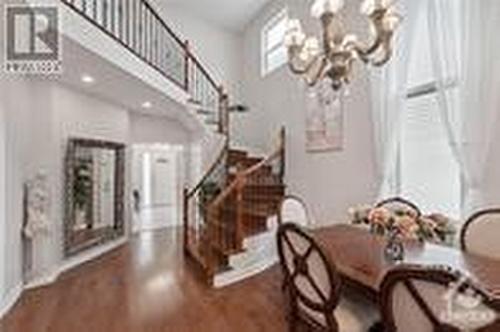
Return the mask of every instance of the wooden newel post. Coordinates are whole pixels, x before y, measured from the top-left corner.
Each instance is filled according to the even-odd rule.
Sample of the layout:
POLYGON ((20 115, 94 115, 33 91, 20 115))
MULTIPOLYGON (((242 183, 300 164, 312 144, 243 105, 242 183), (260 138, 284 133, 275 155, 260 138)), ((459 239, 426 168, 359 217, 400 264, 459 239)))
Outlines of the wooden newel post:
POLYGON ((183 192, 183 234, 184 250, 188 250, 189 244, 189 210, 188 193, 188 189, 184 187, 183 192))

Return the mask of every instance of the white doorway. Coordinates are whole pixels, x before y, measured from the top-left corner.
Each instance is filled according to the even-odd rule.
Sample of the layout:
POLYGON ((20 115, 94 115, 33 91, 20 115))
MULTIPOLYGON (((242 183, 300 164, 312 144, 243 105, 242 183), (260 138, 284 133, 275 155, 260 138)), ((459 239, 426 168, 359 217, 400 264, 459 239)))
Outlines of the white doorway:
POLYGON ((165 144, 158 144, 142 145, 133 145, 132 196, 134 216, 132 229, 134 233, 169 227, 175 227, 181 224, 180 220, 181 186, 183 182, 182 151, 182 147, 165 144))

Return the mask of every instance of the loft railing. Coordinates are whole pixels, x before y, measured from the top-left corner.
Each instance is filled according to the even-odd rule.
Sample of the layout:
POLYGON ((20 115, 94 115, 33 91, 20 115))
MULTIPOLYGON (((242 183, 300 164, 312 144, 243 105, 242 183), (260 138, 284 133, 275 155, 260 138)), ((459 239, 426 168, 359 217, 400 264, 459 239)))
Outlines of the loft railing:
POLYGON ((190 50, 188 42, 180 39, 146 0, 60 0, 65 4, 149 65, 165 77, 191 95, 191 100, 199 112, 204 114, 207 124, 212 125, 219 132, 225 134, 229 132, 228 110, 223 108, 222 105, 227 97, 224 92, 194 54, 190 50))

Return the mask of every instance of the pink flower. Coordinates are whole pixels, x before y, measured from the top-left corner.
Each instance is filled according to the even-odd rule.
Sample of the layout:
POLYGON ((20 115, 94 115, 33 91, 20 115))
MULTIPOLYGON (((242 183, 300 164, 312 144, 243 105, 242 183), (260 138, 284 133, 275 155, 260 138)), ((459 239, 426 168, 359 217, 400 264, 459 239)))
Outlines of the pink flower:
POLYGON ((420 219, 423 225, 427 228, 433 230, 437 229, 438 227, 439 226, 437 222, 429 217, 424 217, 420 219))
POLYGON ((407 215, 408 216, 404 216, 396 218, 394 226, 398 229, 403 237, 411 239, 417 239, 420 228, 415 218, 412 217, 407 215))
POLYGON ((380 226, 384 226, 388 225, 391 218, 391 211, 383 207, 379 207, 371 210, 368 216, 370 223, 376 225, 380 226))

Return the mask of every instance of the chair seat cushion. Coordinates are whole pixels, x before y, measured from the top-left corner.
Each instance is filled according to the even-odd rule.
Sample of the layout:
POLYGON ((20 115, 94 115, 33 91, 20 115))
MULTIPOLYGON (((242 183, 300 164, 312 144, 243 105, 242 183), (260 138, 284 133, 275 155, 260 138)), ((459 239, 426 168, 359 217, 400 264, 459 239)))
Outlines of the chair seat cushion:
MULTIPOLYGON (((343 296, 338 306, 332 314, 334 315, 339 327, 339 331, 360 332, 365 332, 369 330, 371 326, 380 320, 380 314, 376 305, 358 294, 350 294, 350 293, 343 296)), ((305 315, 309 319, 322 326, 326 326, 325 316, 321 313, 314 311, 307 307, 299 301, 299 310, 301 311, 301 315, 305 315)))

